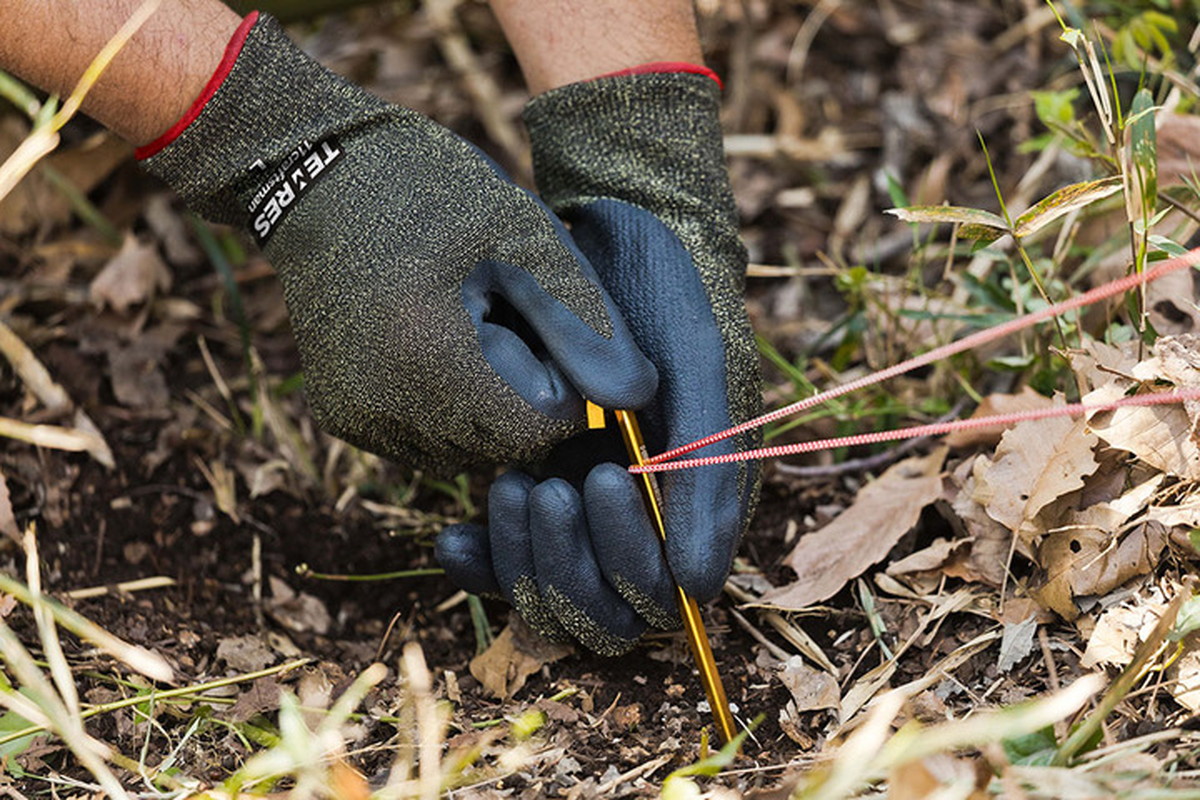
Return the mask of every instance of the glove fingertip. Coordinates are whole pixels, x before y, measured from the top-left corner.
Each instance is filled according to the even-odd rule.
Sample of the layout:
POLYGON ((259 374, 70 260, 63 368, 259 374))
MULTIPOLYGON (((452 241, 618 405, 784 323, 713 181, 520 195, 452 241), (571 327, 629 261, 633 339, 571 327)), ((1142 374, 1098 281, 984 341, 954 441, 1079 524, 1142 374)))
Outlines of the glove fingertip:
POLYGON ((474 594, 501 594, 501 588, 494 574, 487 529, 481 526, 469 524, 447 526, 435 539, 435 557, 453 583, 461 589, 474 594))
POLYGON ((629 347, 632 352, 609 359, 609 365, 602 380, 591 381, 586 375, 576 377, 579 391, 592 402, 604 408, 637 410, 645 407, 653 401, 657 392, 659 381, 658 372, 651 362, 642 355, 631 340, 629 347))

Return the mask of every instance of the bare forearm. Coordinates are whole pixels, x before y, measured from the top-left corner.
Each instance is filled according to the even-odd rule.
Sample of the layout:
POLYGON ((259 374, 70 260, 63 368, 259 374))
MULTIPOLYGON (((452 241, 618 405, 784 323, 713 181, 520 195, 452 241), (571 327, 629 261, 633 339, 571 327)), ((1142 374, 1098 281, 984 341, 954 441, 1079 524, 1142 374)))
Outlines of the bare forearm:
POLYGON ((673 61, 702 64, 702 57, 691 0, 489 0, 520 63, 531 92, 536 94, 552 88, 647 63, 673 61))
MULTIPOLYGON (((221 59, 227 43, 241 19, 217 0, 163 0, 162 5, 113 61, 84 103, 84 111, 136 145, 149 142, 173 125, 200 94, 221 59)), ((143 1, 135 0, 1 0, 0 5, 0 67, 45 90, 62 94, 70 91, 99 50, 143 1)))

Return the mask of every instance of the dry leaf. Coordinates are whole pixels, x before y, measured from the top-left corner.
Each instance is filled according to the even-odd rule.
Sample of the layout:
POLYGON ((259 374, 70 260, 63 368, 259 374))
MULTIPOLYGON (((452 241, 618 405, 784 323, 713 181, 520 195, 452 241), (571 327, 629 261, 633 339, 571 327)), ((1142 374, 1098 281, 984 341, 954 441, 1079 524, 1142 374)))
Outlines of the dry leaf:
POLYGON ((1126 388, 1134 383, 1132 374, 1140 360, 1138 341, 1129 341, 1114 345, 1088 338, 1083 344, 1083 351, 1071 351, 1070 358, 1072 367, 1083 386, 1094 389, 1116 382, 1120 383, 1126 388))
POLYGON ((275 662, 276 656, 259 636, 252 635, 223 638, 218 645, 216 655, 218 659, 224 660, 229 667, 238 672, 253 672, 261 670, 275 662))
POLYGON ((1200 636, 1193 634, 1184 639, 1184 653, 1175 661, 1167 671, 1168 685, 1175 700, 1183 707, 1193 712, 1200 712, 1200 636))
POLYGON ((204 255, 193 243, 191 234, 185 222, 173 207, 173 195, 166 193, 154 195, 146 202, 143 212, 143 217, 156 238, 162 245, 168 263, 176 267, 192 267, 203 263, 204 255))
POLYGON ((1164 506, 1149 506, 1146 510, 1145 518, 1149 521, 1155 521, 1168 528, 1183 526, 1190 528, 1200 527, 1200 496, 1192 496, 1182 502, 1164 506))
POLYGON ((958 551, 966 548, 971 542, 970 538, 952 540, 941 538, 937 538, 928 546, 890 564, 885 573, 893 577, 915 573, 925 573, 938 571, 948 564, 958 551))
POLYGON ((167 355, 175 346, 185 330, 183 326, 172 324, 162 324, 145 331, 135 339, 127 342, 115 339, 104 344, 104 348, 110 367, 110 379, 114 395, 121 404, 133 408, 161 408, 166 406, 170 398, 165 375, 161 367, 167 355))
MULTIPOLYGON (((1089 428, 1104 442, 1113 447, 1130 453, 1145 463, 1163 472, 1190 480, 1200 480, 1200 448, 1192 438, 1193 426, 1186 410, 1177 404, 1152 406, 1130 406, 1092 414, 1088 421, 1089 428)), ((1118 386, 1111 384, 1085 395, 1084 403, 1097 403, 1110 402, 1124 396, 1124 391, 1118 386)))
POLYGON ((326 717, 325 710, 332 704, 334 681, 319 667, 305 669, 298 682, 296 689, 297 698, 301 706, 301 713, 310 730, 317 730, 326 717))
MULTIPOLYGON (((1052 400, 1026 386, 1019 393, 1013 394, 994 393, 983 398, 969 418, 974 418, 993 415, 1016 413, 1049 407, 1053 404, 1052 400)), ((954 431, 944 437, 943 442, 952 448, 959 449, 974 446, 993 446, 1000 441, 1005 428, 980 428, 954 431)))
POLYGON ((1039 549, 1038 560, 1047 573, 1046 583, 1035 592, 1038 599, 1065 619, 1074 620, 1079 613, 1073 599, 1078 596, 1102 596, 1134 577, 1149 573, 1158 562, 1159 555, 1167 544, 1167 536, 1161 525, 1150 523, 1138 526, 1123 537, 1114 548, 1112 532, 1091 529, 1071 531, 1047 537, 1039 549))
POLYGON ((322 601, 311 595, 304 593, 298 593, 282 580, 271 575, 268 582, 273 596, 263 604, 267 613, 286 629, 297 632, 313 632, 319 634, 326 634, 332 629, 333 621, 322 601))
MULTIPOLYGON (((975 500, 976 482, 973 473, 973 461, 966 461, 957 469, 946 491, 952 494, 948 509, 945 503, 939 503, 939 511, 957 528, 961 527, 971 542, 970 550, 962 560, 955 563, 953 576, 998 587, 1003 584, 1013 548, 1013 533, 990 516, 982 504, 975 500), (955 491, 952 486, 960 481, 961 488, 955 491)), ((1028 558, 1032 554, 1025 542, 1018 539, 1015 543, 1017 552, 1028 558)), ((986 456, 980 455, 974 461, 987 460, 986 456)))
MULTIPOLYGON (((1134 376, 1148 383, 1165 380, 1180 388, 1194 388, 1200 385, 1200 337, 1194 334, 1187 333, 1175 336, 1160 336, 1154 346, 1154 357, 1138 365, 1133 372, 1134 376)), ((1189 399, 1182 402, 1191 419, 1194 439, 1197 420, 1200 415, 1200 400, 1189 399)))
POLYGON ((239 460, 235 466, 249 488, 249 495, 251 499, 266 495, 277 490, 286 490, 291 472, 289 463, 285 459, 275 458, 262 463, 258 463, 246 460, 239 460))
POLYGON ((980 787, 990 778, 990 770, 978 768, 973 760, 943 753, 916 760, 911 760, 892 770, 887 783, 887 800, 925 800, 932 797, 954 797, 969 800, 986 800, 990 795, 980 787), (976 788, 968 794, 963 791, 972 785, 976 788))
POLYGON ((1156 115, 1158 168, 1158 180, 1161 187, 1181 184, 1185 177, 1191 179, 1200 169, 1200 116, 1161 112, 1156 115))
POLYGON ((12 506, 7 481, 4 474, 0 471, 0 534, 7 536, 15 542, 20 543, 22 539, 12 506))
POLYGON ((1084 421, 1067 418, 1052 418, 1022 423, 1005 432, 991 461, 976 460, 973 474, 977 482, 973 498, 984 506, 991 517, 1029 541, 1044 531, 1034 520, 1041 510, 1059 498, 1083 487, 1085 477, 1095 472, 1098 465, 1093 453, 1097 437, 1087 432, 1084 421))
POLYGON ((345 800, 369 800, 373 795, 371 786, 361 773, 343 760, 339 759, 331 766, 328 781, 330 796, 345 800))
POLYGON ((1036 613, 1019 622, 1004 624, 998 660, 998 668, 1001 673, 1006 673, 1023 660, 1032 652, 1038 623, 1036 613))
POLYGON ((778 674, 780 680, 791 693, 794 706, 789 702, 789 706, 798 712, 826 709, 840 709, 840 693, 837 680, 827 672, 809 667, 800 656, 791 656, 782 666, 778 674))
POLYGON ((1091 669, 1101 664, 1123 667, 1131 661, 1137 646, 1150 634, 1166 606, 1164 601, 1155 602, 1138 597, 1133 606, 1119 606, 1108 609, 1101 615, 1088 639, 1086 651, 1079 665, 1085 669, 1091 669))
POLYGON ((799 609, 833 596, 848 582, 885 557, 900 538, 916 524, 923 509, 940 497, 942 490, 940 472, 948 448, 940 447, 927 456, 910 458, 893 465, 878 478, 861 489, 852 505, 822 529, 804 535, 783 562, 797 574, 796 582, 764 594, 756 604, 786 609, 799 609))
POLYGON ((126 237, 121 249, 104 267, 89 286, 89 300, 98 307, 108 306, 119 313, 125 313, 132 306, 146 302, 157 293, 169 289, 171 284, 171 272, 159 255, 154 243, 142 243, 133 235, 126 237))
POLYGON ((483 653, 471 660, 469 667, 471 673, 491 696, 504 700, 511 698, 523 687, 528 677, 539 671, 544 664, 554 662, 575 651, 571 645, 551 642, 532 631, 516 614, 511 614, 509 625, 497 636, 490 647, 483 653))
POLYGON ((279 708, 280 694, 280 687, 272 675, 255 680, 248 689, 240 694, 234 705, 228 712, 228 718, 235 723, 246 722, 258 714, 273 712, 279 708))
POLYGON ((1193 272, 1189 270, 1166 274, 1145 286, 1150 323, 1160 336, 1181 334, 1200 330, 1200 307, 1198 307, 1193 272))

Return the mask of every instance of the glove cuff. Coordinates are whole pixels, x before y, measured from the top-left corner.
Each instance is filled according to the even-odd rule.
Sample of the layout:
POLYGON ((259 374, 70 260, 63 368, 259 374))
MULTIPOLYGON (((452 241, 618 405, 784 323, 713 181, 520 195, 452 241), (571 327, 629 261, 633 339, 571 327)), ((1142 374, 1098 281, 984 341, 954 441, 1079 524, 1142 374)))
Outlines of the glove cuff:
POLYGON ((199 115, 229 74, 242 50, 247 36, 259 17, 259 11, 253 11, 244 18, 234 33, 227 45, 222 59, 200 94, 186 112, 168 130, 151 142, 134 149, 136 159, 143 160, 153 156, 174 141, 199 115))
POLYGON ((191 110, 169 132, 141 152, 144 168, 173 187, 189 207, 211 221, 241 225, 252 230, 261 246, 285 212, 341 154, 337 137, 392 112, 390 106, 321 66, 292 42, 275 19, 260 12, 248 17, 228 46, 224 60, 191 110), (278 197, 275 208, 266 208, 278 197))
POLYGON ((699 72, 648 72, 607 76, 554 89, 532 99, 523 114, 530 132, 535 178, 545 200, 557 213, 569 218, 579 209, 601 198, 617 199, 653 212, 695 252, 710 252, 716 244, 725 265, 735 265, 743 259, 738 241, 737 215, 725 168, 719 114, 720 89, 712 78, 699 72), (696 237, 710 244, 700 247, 696 237))
POLYGON ((647 74, 674 73, 685 73, 703 75, 713 80, 719 88, 724 89, 724 83, 716 72, 705 66, 688 62, 665 62, 651 62, 599 75, 594 80, 605 78, 647 74))

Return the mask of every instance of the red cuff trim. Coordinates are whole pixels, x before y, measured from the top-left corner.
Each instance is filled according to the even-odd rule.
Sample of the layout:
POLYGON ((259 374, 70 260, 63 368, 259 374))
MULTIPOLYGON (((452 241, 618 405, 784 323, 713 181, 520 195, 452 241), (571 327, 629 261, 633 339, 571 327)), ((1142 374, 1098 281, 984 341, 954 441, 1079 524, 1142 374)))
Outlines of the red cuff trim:
POLYGON ((180 119, 163 134, 151 142, 135 149, 135 157, 139 160, 148 158, 159 152, 177 138, 198 116, 229 74, 241 51, 250 30, 258 18, 260 12, 254 11, 245 17, 228 43, 221 61, 196 100, 180 119))
POLYGON ((724 84, 718 75, 712 70, 704 66, 686 62, 652 62, 604 74, 593 79, 644 74, 667 73, 685 73, 702 75, 710 78, 715 81, 720 89, 724 90, 724 84))

